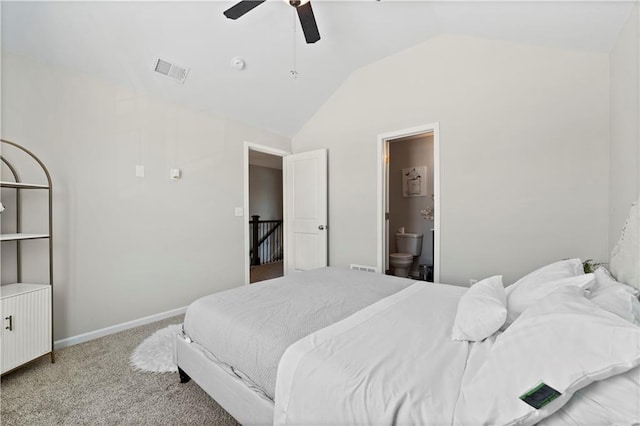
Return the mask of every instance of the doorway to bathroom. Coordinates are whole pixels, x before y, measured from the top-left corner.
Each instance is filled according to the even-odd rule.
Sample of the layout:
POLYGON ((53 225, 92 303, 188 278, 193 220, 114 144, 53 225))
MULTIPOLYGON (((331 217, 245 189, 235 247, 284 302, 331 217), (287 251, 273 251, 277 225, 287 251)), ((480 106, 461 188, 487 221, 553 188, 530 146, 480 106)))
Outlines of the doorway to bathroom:
POLYGON ((396 131, 379 136, 379 191, 378 270, 385 273, 435 282, 439 282, 440 270, 439 240, 440 236, 439 193, 439 131, 437 123, 429 125, 396 131))

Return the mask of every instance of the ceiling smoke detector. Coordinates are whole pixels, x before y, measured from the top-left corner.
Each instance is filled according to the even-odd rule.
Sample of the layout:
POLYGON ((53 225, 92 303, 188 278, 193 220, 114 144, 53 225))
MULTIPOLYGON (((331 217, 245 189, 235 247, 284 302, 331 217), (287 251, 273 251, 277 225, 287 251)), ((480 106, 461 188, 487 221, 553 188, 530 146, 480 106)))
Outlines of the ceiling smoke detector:
POLYGON ((244 60, 240 57, 233 57, 231 61, 231 67, 237 70, 242 70, 245 68, 246 64, 244 60))
POLYGON ((162 59, 158 58, 155 64, 154 71, 177 80, 182 83, 184 83, 190 70, 189 68, 184 67, 176 65, 162 59))

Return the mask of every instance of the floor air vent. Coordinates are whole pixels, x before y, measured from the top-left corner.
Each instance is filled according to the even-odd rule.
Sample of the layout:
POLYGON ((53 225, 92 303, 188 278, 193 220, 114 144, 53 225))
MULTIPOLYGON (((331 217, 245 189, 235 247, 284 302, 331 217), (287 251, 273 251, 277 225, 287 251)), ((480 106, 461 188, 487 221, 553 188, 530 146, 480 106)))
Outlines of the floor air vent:
POLYGON ((377 272, 377 268, 371 266, 367 266, 354 264, 350 264, 350 269, 355 270, 363 271, 368 272, 377 272))
POLYGON ((172 78, 184 83, 189 72, 189 68, 182 67, 161 59, 157 59, 154 69, 157 72, 161 74, 172 78))

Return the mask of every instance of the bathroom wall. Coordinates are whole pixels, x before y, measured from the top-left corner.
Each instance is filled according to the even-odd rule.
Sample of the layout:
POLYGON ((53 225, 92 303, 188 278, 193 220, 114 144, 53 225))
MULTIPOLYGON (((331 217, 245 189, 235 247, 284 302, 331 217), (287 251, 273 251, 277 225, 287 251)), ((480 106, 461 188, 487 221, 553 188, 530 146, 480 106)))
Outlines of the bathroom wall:
POLYGON ((432 197, 434 185, 433 176, 433 167, 434 163, 433 152, 433 135, 422 136, 400 139, 393 141, 389 144, 389 211, 390 215, 389 226, 390 253, 397 252, 395 234, 400 227, 404 227, 406 232, 423 233, 423 242, 422 253, 419 260, 420 264, 433 264, 432 238, 431 230, 434 224, 432 220, 426 219, 420 214, 421 210, 434 207, 432 197), (427 166, 427 196, 411 197, 404 197, 402 185, 402 169, 419 166, 427 166))

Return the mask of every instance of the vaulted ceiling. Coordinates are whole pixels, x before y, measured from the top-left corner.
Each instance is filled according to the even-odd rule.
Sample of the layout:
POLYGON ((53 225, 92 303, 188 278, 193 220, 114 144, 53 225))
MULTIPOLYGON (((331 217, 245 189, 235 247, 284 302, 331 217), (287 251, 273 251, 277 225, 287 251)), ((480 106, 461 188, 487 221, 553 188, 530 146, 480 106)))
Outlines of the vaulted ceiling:
POLYGON ((355 69, 441 34, 461 34, 552 47, 600 52, 609 52, 629 14, 634 1, 540 1, 536 2, 514 1, 491 2, 366 0, 342 1, 311 0, 322 39, 311 46, 305 43, 294 9, 282 0, 269 0, 236 21, 225 18, 222 13, 235 1, 166 2, 160 1, 123 2, 1 2, 2 48, 43 63, 66 67, 130 87, 142 94, 155 96, 204 112, 209 112, 288 136, 293 136, 355 69), (157 57, 191 68, 184 84, 152 72, 157 57), (231 67, 230 60, 238 55, 246 61, 246 69, 239 71, 231 67))

